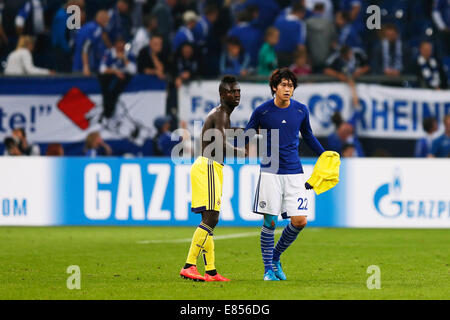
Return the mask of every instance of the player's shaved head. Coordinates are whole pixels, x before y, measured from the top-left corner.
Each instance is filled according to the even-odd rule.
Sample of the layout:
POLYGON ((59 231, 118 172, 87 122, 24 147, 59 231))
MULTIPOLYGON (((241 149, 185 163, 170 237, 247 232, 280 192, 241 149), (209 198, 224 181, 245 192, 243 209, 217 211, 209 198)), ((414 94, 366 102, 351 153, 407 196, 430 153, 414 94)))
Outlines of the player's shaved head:
POLYGON ((225 75, 221 80, 219 87, 219 93, 221 94, 230 88, 231 84, 234 84, 238 82, 236 77, 232 75, 225 75))
POLYGON ((222 79, 219 88, 219 92, 221 99, 221 103, 233 108, 239 105, 240 101, 240 89, 239 84, 236 77, 231 75, 225 75, 222 79))

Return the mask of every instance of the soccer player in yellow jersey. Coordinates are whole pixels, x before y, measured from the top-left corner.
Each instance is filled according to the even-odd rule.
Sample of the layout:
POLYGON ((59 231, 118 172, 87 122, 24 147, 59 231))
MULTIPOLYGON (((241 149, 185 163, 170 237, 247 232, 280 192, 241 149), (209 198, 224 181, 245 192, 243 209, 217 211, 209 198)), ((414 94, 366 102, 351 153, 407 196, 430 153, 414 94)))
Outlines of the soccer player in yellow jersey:
POLYGON ((218 222, 221 203, 223 176, 223 168, 224 156, 229 149, 241 156, 246 156, 246 149, 239 149, 226 141, 226 130, 230 130, 230 115, 240 102, 240 87, 235 77, 227 75, 222 78, 219 88, 220 100, 220 105, 216 107, 207 115, 202 131, 202 156, 198 157, 192 166, 190 171, 192 192, 191 211, 202 215, 202 221, 195 231, 191 243, 186 263, 179 273, 181 277, 197 281, 230 281, 216 272, 214 251, 213 230, 218 222), (196 266, 198 257, 202 254, 205 267, 205 277, 199 273, 196 266))

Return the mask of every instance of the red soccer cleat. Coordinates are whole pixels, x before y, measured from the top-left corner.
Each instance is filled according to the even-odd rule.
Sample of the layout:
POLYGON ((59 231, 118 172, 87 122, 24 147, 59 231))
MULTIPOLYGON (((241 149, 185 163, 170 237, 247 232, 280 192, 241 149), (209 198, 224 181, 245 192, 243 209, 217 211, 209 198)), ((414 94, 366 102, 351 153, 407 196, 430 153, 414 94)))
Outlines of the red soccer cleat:
POLYGON ((230 279, 228 279, 217 273, 215 276, 212 276, 206 273, 204 277, 205 281, 209 282, 218 281, 230 281, 230 279))
POLYGON ((188 279, 195 281, 205 281, 205 279, 198 271, 195 265, 185 269, 183 267, 180 272, 180 276, 183 278, 188 279))

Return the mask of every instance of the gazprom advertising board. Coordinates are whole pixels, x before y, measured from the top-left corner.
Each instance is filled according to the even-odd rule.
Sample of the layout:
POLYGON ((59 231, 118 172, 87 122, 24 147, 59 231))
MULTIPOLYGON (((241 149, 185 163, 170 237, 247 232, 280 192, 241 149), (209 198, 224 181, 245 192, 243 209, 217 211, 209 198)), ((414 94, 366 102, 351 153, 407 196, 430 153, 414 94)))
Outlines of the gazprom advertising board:
MULTIPOLYGON (((144 158, 133 159, 113 158, 60 158, 31 157, 27 158, 0 158, 0 225, 48 226, 53 225, 119 225, 174 226, 197 225, 200 221, 200 216, 190 212, 191 191, 190 186, 190 164, 174 164, 170 159, 144 158)), ((362 159, 346 160, 342 159, 340 181, 334 189, 314 197, 312 215, 308 218, 310 226, 327 227, 351 227, 450 228, 450 160, 362 159)), ((260 226, 262 217, 251 212, 254 194, 259 174, 259 166, 255 164, 233 164, 224 166, 224 180, 220 226, 260 226)), ((305 159, 303 163, 306 177, 311 174, 315 159, 305 159)))

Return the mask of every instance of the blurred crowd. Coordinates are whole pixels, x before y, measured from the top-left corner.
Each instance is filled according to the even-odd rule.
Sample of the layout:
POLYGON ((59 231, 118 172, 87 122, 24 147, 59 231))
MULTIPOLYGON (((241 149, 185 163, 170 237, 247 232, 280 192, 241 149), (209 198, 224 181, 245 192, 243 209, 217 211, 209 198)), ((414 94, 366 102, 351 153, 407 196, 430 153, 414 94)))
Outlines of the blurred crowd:
POLYGON ((112 0, 0 0, 0 57, 5 74, 45 74, 77 72, 86 75, 105 73, 116 75, 122 79, 137 72, 154 75, 173 82, 177 86, 193 78, 216 77, 223 74, 268 76, 275 67, 289 67, 299 76, 323 73, 349 83, 367 73, 396 77, 403 74, 414 74, 418 76, 423 87, 439 89, 447 87, 450 58, 450 6, 447 0, 371 0, 112 0), (381 30, 366 27, 367 6, 374 4, 381 9, 381 30), (80 8, 78 20, 73 20, 72 11, 66 9, 74 5, 80 8), (67 20, 80 22, 79 28, 68 28, 67 20))
MULTIPOLYGON (((177 88, 187 81, 198 78, 216 78, 224 74, 241 76, 256 75, 267 78, 276 67, 288 67, 300 77, 311 74, 325 74, 348 84, 352 90, 355 110, 359 107, 354 84, 361 75, 372 74, 396 77, 403 75, 416 75, 421 87, 439 90, 448 88, 450 57, 450 1, 444 0, 195 0, 0 0, 0 68, 5 75, 47 75, 76 73, 87 76, 98 75, 103 94, 104 118, 110 118, 120 94, 135 73, 153 75, 169 83, 169 88, 177 88), (381 15, 381 29, 369 29, 365 22, 370 15, 365 12, 370 5, 378 5, 381 15), (74 22, 80 22, 79 28, 69 26, 74 22), (80 11, 69 10, 77 5, 80 11)), ((337 114, 333 119, 336 130, 327 140, 330 149, 338 151, 344 155, 365 156, 356 136, 351 120, 345 121, 337 114)), ((37 154, 27 143, 24 132, 4 140, 9 154, 37 154)), ((153 148, 161 154, 166 154, 171 145, 167 139, 167 119, 163 118, 153 125, 158 129, 153 148)), ((100 154, 111 154, 111 148, 98 135, 87 139, 83 154, 95 156, 100 148, 100 154)), ((445 154, 434 148, 430 133, 417 148, 423 156, 445 154)), ((443 145, 448 142, 450 124, 446 117, 443 145)), ((62 151, 59 145, 51 148, 55 154, 62 151)))

